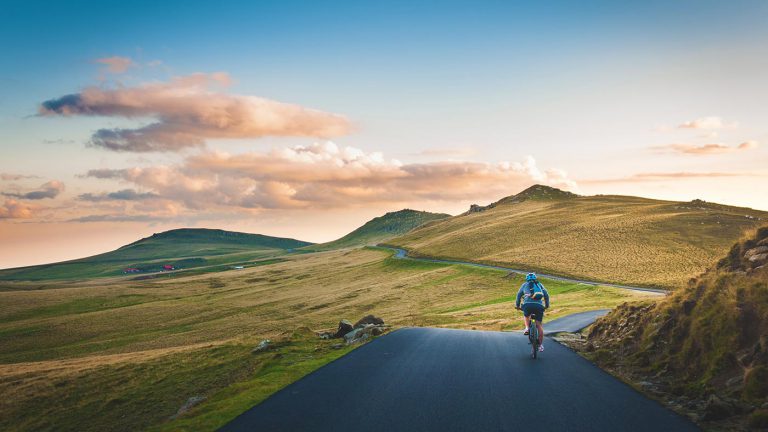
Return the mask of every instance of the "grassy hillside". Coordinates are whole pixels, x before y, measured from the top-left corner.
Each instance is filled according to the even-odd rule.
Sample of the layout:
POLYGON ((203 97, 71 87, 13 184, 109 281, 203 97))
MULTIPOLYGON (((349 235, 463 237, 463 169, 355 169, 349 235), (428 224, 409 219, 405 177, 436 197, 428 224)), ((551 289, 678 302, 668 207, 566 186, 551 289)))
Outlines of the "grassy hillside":
POLYGON ((663 393, 672 395, 681 409, 689 411, 716 430, 745 430, 748 423, 761 430, 768 428, 768 302, 768 227, 759 230, 756 235, 733 246, 727 256, 711 269, 662 302, 645 306, 624 305, 596 323, 589 333, 589 355, 605 367, 637 377, 663 393))
POLYGON ((426 223, 450 217, 449 214, 435 213, 406 209, 387 213, 382 216, 374 218, 355 230, 341 238, 331 242, 310 246, 304 249, 311 250, 328 250, 363 246, 377 244, 406 233, 426 223))
POLYGON ((666 287, 678 286, 700 273, 728 251, 729 247, 745 233, 768 220, 768 212, 708 203, 698 200, 691 202, 672 202, 625 196, 581 196, 538 185, 485 207, 475 206, 466 214, 438 221, 386 242, 409 250, 412 254, 504 265, 591 280, 666 287))
POLYGON ((139 268, 138 275, 160 272, 165 264, 184 269, 231 264, 246 264, 252 261, 283 254, 288 250, 310 245, 310 243, 292 239, 211 229, 178 229, 155 234, 110 252, 80 259, 57 263, 19 268, 0 270, 0 280, 39 280, 100 277, 120 275, 125 268, 139 268))
MULTIPOLYGON (((356 250, 287 255, 284 261, 243 270, 168 279, 133 281, 117 278, 86 281, 32 282, 4 282, 0 288, 0 394, 0 430, 68 431, 133 430, 213 430, 292 381, 349 350, 332 348, 336 341, 322 341, 307 330, 293 331, 300 326, 316 330, 334 327, 342 317, 355 320, 371 312, 396 326, 437 326, 499 330, 520 328, 521 320, 513 305, 520 277, 507 278, 505 272, 454 265, 435 264, 392 259, 389 251, 365 248, 356 250), (177 420, 168 420, 193 395, 205 397, 205 401, 177 420), (265 337, 276 342, 274 350, 252 355, 251 349, 265 337)), ((648 298, 649 294, 609 288, 546 281, 552 300, 551 318, 594 308, 612 307, 625 301, 648 298)))

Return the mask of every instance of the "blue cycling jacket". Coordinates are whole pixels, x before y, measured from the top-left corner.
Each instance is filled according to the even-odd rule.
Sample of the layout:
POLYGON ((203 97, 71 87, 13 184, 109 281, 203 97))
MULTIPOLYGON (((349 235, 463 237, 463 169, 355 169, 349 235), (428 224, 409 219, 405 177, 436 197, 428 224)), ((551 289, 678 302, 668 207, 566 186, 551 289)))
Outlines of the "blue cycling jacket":
POLYGON ((528 287, 528 283, 526 280, 521 286, 517 294, 516 301, 516 307, 520 307, 521 301, 522 300, 524 304, 529 303, 539 304, 545 306, 547 309, 549 306, 549 295, 547 291, 541 283, 537 281, 541 288, 543 293, 544 301, 544 305, 542 300, 536 300, 530 297, 530 291, 528 287))

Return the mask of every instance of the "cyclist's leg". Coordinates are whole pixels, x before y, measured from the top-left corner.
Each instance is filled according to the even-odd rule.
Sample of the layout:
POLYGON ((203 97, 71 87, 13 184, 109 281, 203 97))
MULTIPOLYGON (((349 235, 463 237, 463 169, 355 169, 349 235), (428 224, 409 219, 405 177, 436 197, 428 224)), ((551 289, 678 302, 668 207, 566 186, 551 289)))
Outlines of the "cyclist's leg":
POLYGON ((528 333, 530 326, 531 316, 530 318, 531 312, 529 306, 524 303, 521 308, 522 309, 525 328, 525 334, 529 334, 528 333))
POLYGON ((544 310, 543 305, 540 310, 536 312, 536 323, 538 331, 539 343, 539 345, 543 345, 544 333, 543 326, 544 310))

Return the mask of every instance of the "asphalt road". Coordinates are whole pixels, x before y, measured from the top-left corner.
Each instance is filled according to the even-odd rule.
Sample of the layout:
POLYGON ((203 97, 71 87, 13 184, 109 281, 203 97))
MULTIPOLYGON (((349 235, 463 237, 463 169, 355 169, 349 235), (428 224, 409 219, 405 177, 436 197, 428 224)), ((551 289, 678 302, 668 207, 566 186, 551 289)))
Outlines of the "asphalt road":
POLYGON ((547 322, 547 318, 546 313, 544 319, 544 326, 545 334, 549 334, 561 332, 576 332, 581 330, 592 324, 596 319, 607 314, 611 310, 605 309, 601 310, 597 310, 571 314, 561 318, 547 322))
POLYGON ((224 427, 221 431, 367 431, 417 431, 421 432, 484 431, 696 431, 695 425, 642 395, 566 348, 551 340, 545 342, 545 350, 537 360, 531 359, 526 337, 519 333, 457 330, 429 328, 405 328, 376 339, 294 383, 243 414, 224 427))
MULTIPOLYGON (((429 258, 414 257, 408 256, 407 251, 403 249, 384 246, 377 246, 382 248, 391 250, 395 252, 394 258, 399 259, 406 259, 410 260, 436 263, 465 265, 482 268, 496 269, 519 274, 526 274, 530 271, 500 266, 482 264, 464 261, 429 258)), ((543 278, 560 281, 578 283, 595 286, 602 286, 657 293, 662 294, 666 294, 667 290, 653 288, 641 287, 617 284, 583 280, 538 273, 536 274, 543 278)))

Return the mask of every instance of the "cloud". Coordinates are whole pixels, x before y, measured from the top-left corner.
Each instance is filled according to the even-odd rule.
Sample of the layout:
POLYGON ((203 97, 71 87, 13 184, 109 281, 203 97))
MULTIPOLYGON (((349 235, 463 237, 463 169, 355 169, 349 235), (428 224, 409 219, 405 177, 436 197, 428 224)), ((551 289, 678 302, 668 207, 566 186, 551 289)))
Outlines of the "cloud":
POLYGON ((91 136, 90 145, 115 151, 139 152, 162 151, 176 151, 187 148, 203 146, 206 140, 228 138, 233 139, 256 138, 268 136, 331 137, 347 134, 350 129, 350 122, 342 116, 257 97, 224 93, 220 90, 232 81, 227 73, 198 74, 173 78, 168 82, 146 84, 135 87, 123 87, 111 88, 89 87, 80 92, 45 101, 38 107, 41 116, 97 116, 135 118, 151 118, 155 121, 143 127, 130 128, 99 129, 91 136))
POLYGON ((0 209, 0 219, 24 219, 31 218, 33 215, 34 207, 28 204, 23 203, 13 199, 6 199, 0 209))
POLYGON ((740 144, 737 146, 729 146, 724 144, 718 143, 700 145, 679 143, 677 144, 669 144, 656 146, 652 146, 651 149, 662 152, 668 152, 682 154, 704 155, 729 153, 753 149, 758 147, 758 141, 750 140, 740 144))
POLYGON ((130 58, 117 56, 110 57, 100 58, 93 61, 96 63, 106 65, 106 69, 111 73, 116 74, 120 74, 126 72, 129 68, 137 66, 130 58))
POLYGON ((3 192, 2 195, 9 197, 21 199, 32 200, 51 199, 55 198, 64 191, 65 187, 64 183, 56 180, 52 180, 40 186, 40 189, 24 193, 13 193, 3 192))
POLYGON ((725 122, 722 118, 715 116, 710 116, 684 122, 676 127, 680 129, 703 129, 707 130, 720 129, 734 129, 738 128, 738 122, 725 122))
POLYGON ((651 182, 669 180, 708 178, 737 177, 753 176, 756 174, 748 173, 709 172, 659 172, 657 173, 640 173, 631 175, 626 177, 607 179, 595 179, 579 180, 580 183, 591 184, 616 183, 632 183, 651 182))
POLYGON ((148 192, 144 193, 140 193, 133 189, 124 189, 116 192, 95 194, 93 193, 87 193, 79 195, 77 199, 84 201, 96 202, 109 201, 136 201, 159 198, 160 197, 156 194, 148 192))
POLYGON ((753 140, 748 140, 738 145, 737 149, 740 150, 746 150, 758 148, 759 144, 757 141, 753 140))
POLYGON ((95 222, 159 222, 168 220, 168 218, 149 215, 136 215, 114 214, 105 214, 103 215, 91 215, 70 219, 66 222, 78 222, 82 223, 95 222))
POLYGON ((5 181, 16 181, 24 179, 32 179, 39 178, 39 176, 31 175, 16 174, 6 173, 0 173, 0 180, 5 181))
POLYGON ((256 209, 335 208, 362 206, 379 203, 398 204, 431 201, 443 202, 492 199, 511 194, 534 183, 542 183, 573 190, 577 186, 563 171, 555 169, 540 170, 531 156, 520 162, 489 163, 448 161, 407 165, 393 159, 387 159, 379 152, 368 153, 354 147, 338 146, 330 141, 311 145, 233 155, 209 152, 188 157, 179 165, 89 171, 86 176, 105 179, 119 179, 156 194, 160 198, 180 203, 189 210, 205 210, 223 208, 256 209))

